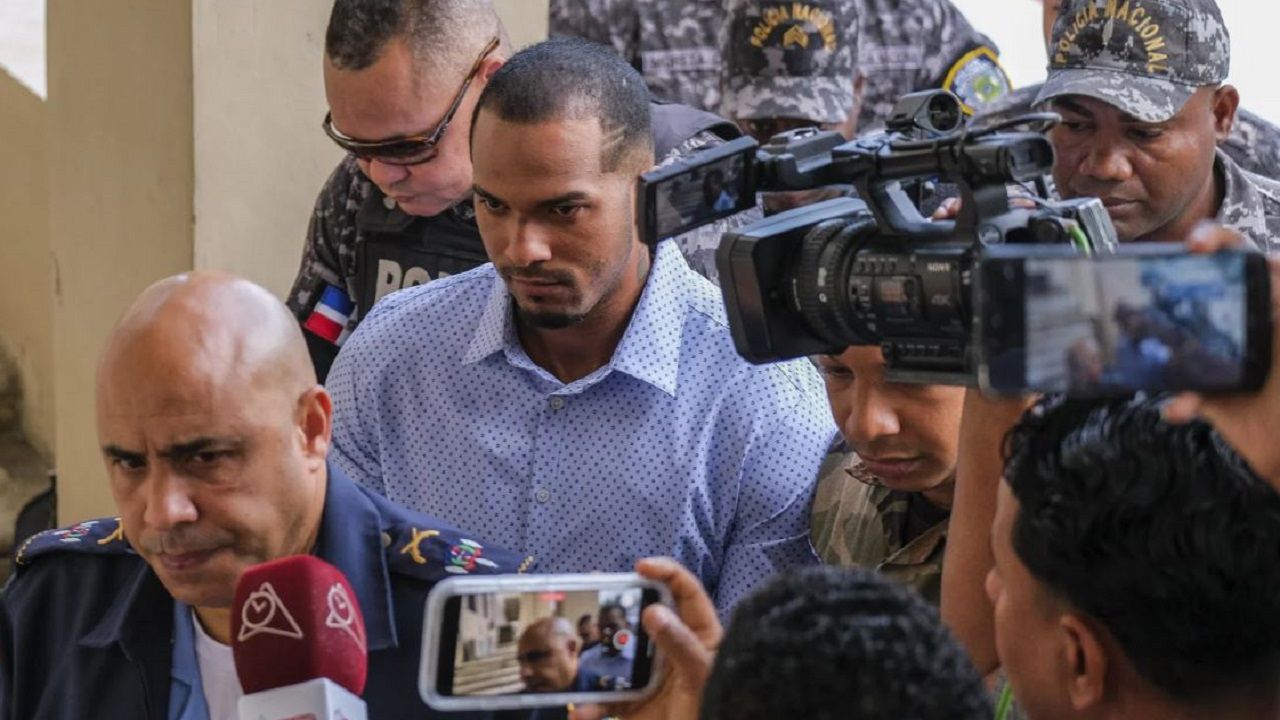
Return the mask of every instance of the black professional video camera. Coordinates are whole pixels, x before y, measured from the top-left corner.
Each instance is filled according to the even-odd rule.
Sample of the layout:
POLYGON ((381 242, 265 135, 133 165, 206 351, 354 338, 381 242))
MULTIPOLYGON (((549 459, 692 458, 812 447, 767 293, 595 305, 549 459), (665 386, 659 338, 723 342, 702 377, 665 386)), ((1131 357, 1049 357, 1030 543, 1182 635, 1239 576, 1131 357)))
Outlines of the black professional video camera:
POLYGON ((1054 123, 1057 115, 1028 115, 990 128, 968 129, 958 99, 942 90, 904 96, 882 134, 847 142, 836 133, 804 128, 779 135, 762 147, 745 137, 643 176, 641 231, 653 242, 756 205, 756 192, 799 190, 842 184, 855 186, 860 199, 838 198, 782 213, 724 235, 716 259, 734 340, 740 354, 756 364, 820 353, 837 353, 851 345, 880 345, 894 381, 963 384, 972 383, 976 369, 972 345, 974 265, 977 252, 985 246, 1006 243, 1074 243, 1082 247, 1114 246, 1115 234, 1104 207, 1097 199, 1049 202, 1046 179, 1055 155, 1043 131, 1002 132, 1017 125, 1054 123), (903 182, 929 180, 955 184, 962 204, 956 220, 932 222, 922 217, 903 182), (1011 206, 1008 184, 1028 183, 1029 208, 1011 206))

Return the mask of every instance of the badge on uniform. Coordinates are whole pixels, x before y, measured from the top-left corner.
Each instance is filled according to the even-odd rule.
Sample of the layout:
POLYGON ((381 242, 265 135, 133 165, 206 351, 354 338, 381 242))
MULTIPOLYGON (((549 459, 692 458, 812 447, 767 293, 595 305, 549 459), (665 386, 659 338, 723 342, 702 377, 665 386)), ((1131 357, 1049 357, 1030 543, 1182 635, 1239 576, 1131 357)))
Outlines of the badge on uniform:
POLYGON ((1009 93, 1012 88, 1010 80, 999 62, 997 54, 991 48, 982 46, 964 55, 952 66, 945 77, 943 89, 950 91, 961 99, 966 112, 972 114, 975 109, 999 99, 1009 93))
POLYGON ((344 290, 332 285, 326 285, 311 314, 303 324, 304 328, 315 335, 339 347, 344 343, 349 333, 347 327, 348 321, 354 309, 354 304, 344 290))

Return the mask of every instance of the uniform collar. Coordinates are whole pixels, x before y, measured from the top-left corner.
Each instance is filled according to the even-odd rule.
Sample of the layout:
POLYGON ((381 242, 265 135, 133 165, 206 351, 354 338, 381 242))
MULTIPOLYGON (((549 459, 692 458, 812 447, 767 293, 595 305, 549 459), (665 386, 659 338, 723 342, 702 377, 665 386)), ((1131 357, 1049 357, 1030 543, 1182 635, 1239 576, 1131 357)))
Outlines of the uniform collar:
MULTIPOLYGON (((386 564, 380 515, 371 501, 334 465, 330 462, 323 516, 315 554, 342 571, 355 591, 364 620, 369 651, 395 647, 398 643, 393 617, 390 577, 386 564)), ((170 615, 173 601, 147 563, 139 557, 139 571, 123 587, 97 624, 79 641, 82 646, 102 649, 118 642, 128 650, 131 638, 140 638, 147 628, 156 626, 155 617, 170 615)), ((145 647, 148 643, 140 640, 138 647, 145 647)), ((166 642, 163 648, 167 656, 169 648, 166 642)))
MULTIPOLYGON (((622 372, 674 396, 677 388, 682 332, 688 300, 687 290, 693 273, 673 242, 658 243, 649 276, 628 326, 606 369, 622 372)), ((463 359, 463 364, 474 364, 502 351, 514 366, 531 365, 520 344, 515 324, 512 299, 501 277, 496 277, 488 301, 463 359)), ((598 379, 606 373, 596 372, 590 377, 598 379)))
POLYGON ((1215 169, 1223 180, 1223 198, 1215 219, 1219 223, 1236 231, 1248 238, 1263 251, 1269 250, 1272 240, 1266 224, 1266 209, 1261 191, 1247 172, 1219 148, 1216 154, 1215 169))
POLYGON ((397 646, 398 640, 394 622, 390 577, 386 563, 381 517, 374 505, 335 464, 329 462, 327 488, 323 517, 315 554, 336 567, 345 575, 355 591, 364 621, 369 651, 381 650, 397 646))

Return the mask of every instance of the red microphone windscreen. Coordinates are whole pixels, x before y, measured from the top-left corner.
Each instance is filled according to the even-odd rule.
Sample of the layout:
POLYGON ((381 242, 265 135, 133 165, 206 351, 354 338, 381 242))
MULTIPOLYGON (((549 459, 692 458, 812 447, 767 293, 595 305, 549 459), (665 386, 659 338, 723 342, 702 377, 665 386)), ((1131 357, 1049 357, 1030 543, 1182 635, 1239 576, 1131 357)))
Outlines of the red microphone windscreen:
POLYGON ((355 594, 346 577, 335 567, 315 557, 298 555, 255 565, 245 571, 237 584, 232 611, 231 641, 236 669, 243 691, 248 694, 299 683, 318 678, 328 678, 358 696, 363 692, 367 671, 367 649, 365 627, 355 594))

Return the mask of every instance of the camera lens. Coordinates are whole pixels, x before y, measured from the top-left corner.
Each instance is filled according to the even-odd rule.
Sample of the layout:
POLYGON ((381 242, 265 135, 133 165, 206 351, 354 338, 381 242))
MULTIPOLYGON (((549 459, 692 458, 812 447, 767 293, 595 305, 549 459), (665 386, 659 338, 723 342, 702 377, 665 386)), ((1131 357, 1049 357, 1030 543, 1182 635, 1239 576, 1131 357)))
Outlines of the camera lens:
MULTIPOLYGON (((789 280, 791 291, 789 299, 793 309, 802 317, 812 333, 835 346, 862 344, 854 298, 849 291, 852 266, 858 251, 876 230, 875 222, 870 212, 851 219, 832 220, 817 225, 803 240, 789 280)), ((867 338, 862 342, 872 342, 874 338, 867 338)))

